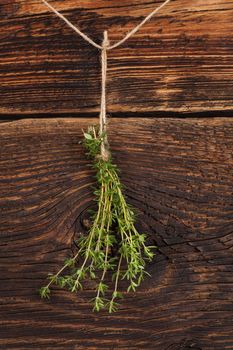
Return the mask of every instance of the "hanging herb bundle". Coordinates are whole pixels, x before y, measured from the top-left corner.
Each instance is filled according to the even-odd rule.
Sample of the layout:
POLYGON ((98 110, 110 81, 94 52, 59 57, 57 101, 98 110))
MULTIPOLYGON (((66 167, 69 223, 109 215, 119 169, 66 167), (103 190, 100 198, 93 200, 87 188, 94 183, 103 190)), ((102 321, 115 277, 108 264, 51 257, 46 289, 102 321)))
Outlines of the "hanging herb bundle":
POLYGON ((84 135, 85 139, 84 143, 88 157, 94 159, 93 166, 96 172, 96 177, 98 186, 94 193, 97 203, 97 211, 93 213, 91 218, 92 224, 87 236, 83 236, 77 243, 79 249, 77 253, 73 258, 65 260, 64 265, 55 275, 50 275, 48 284, 40 289, 40 294, 42 298, 50 298, 50 285, 55 284, 72 292, 76 292, 83 287, 83 280, 88 279, 98 280, 96 286, 96 297, 92 300, 93 306, 93 310, 98 311, 106 307, 111 312, 116 311, 117 307, 116 298, 121 298, 122 296, 118 289, 119 281, 126 279, 129 283, 127 291, 134 291, 140 284, 143 279, 145 274, 149 274, 145 271, 146 260, 151 261, 154 255, 153 250, 154 246, 147 246, 145 242, 146 238, 146 234, 140 234, 135 227, 135 214, 134 210, 126 201, 122 189, 122 185, 119 178, 119 172, 115 164, 113 164, 110 152, 105 147, 105 157, 102 156, 101 147, 106 141, 106 135, 103 134, 98 136, 94 127, 91 127, 84 135), (112 279, 114 283, 114 287, 109 300, 106 296, 109 287, 106 283, 106 276, 108 271, 111 271, 112 279))
POLYGON ((112 157, 108 147, 106 121, 106 92, 107 70, 107 52, 121 45, 133 35, 162 8, 172 0, 167 0, 155 9, 121 40, 110 46, 108 39, 107 31, 104 32, 104 39, 101 46, 74 25, 45 0, 42 0, 44 4, 87 42, 101 51, 101 99, 99 131, 92 127, 84 135, 84 144, 86 148, 88 157, 92 158, 98 186, 94 193, 97 204, 97 211, 91 214, 92 225, 87 235, 80 238, 77 243, 78 249, 76 255, 72 258, 65 260, 64 265, 56 274, 50 275, 48 284, 40 289, 41 298, 50 298, 50 286, 54 284, 74 292, 82 289, 84 280, 91 279, 96 281, 96 297, 92 300, 94 312, 106 308, 111 312, 116 311, 117 307, 116 299, 123 297, 118 288, 120 280, 128 280, 128 291, 135 291, 142 281, 147 272, 145 271, 146 261, 151 261, 154 255, 153 246, 146 246, 146 234, 140 234, 135 227, 135 213, 133 208, 126 202, 119 176, 119 171, 112 161, 112 157), (114 285, 112 292, 108 291, 109 287, 106 282, 107 275, 110 271, 114 285))

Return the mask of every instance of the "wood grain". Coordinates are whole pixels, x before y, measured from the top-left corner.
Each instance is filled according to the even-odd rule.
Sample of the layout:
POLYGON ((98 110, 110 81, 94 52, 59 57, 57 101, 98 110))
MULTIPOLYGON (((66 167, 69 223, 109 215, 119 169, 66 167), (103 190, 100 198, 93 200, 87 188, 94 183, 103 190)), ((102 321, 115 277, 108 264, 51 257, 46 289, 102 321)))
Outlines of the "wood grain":
POLYGON ((65 257, 72 255, 74 238, 85 231, 84 220, 92 203, 93 172, 88 165, 80 140, 81 129, 97 120, 69 119, 30 119, 1 123, 0 140, 1 153, 0 158, 0 260, 0 304, 0 348, 6 350, 24 350, 28 349, 45 350, 143 349, 160 350, 231 350, 233 346, 233 312, 232 307, 233 287, 232 266, 233 220, 232 185, 233 181, 233 118, 195 119, 112 119, 110 123, 110 140, 114 157, 121 170, 122 181, 127 187, 128 201, 138 209, 138 228, 149 233, 150 239, 158 245, 158 253, 154 261, 147 267, 152 276, 146 279, 136 294, 126 294, 118 313, 111 315, 104 312, 99 314, 92 313, 88 302, 94 293, 94 286, 87 283, 86 290, 76 295, 56 289, 51 300, 47 302, 40 300, 36 290, 44 283, 47 273, 57 270, 65 257))
MULTIPOLYGON (((233 41, 232 37, 233 25, 233 9, 232 0, 208 0, 204 1, 174 0, 132 38, 125 45, 109 53, 108 107, 109 113, 124 112, 151 112, 162 111, 183 113, 220 110, 219 115, 224 111, 232 111, 233 101, 233 41)), ((99 108, 100 88, 100 67, 98 51, 88 45, 61 21, 48 11, 41 1, 1 0, 0 13, 0 113, 72 113, 96 112, 99 108)), ((102 0, 82 0, 78 0, 52 1, 52 3, 85 32, 100 43, 103 31, 108 27, 110 40, 113 42, 122 38, 126 32, 132 28, 161 1, 127 0, 123 2, 102 0)))

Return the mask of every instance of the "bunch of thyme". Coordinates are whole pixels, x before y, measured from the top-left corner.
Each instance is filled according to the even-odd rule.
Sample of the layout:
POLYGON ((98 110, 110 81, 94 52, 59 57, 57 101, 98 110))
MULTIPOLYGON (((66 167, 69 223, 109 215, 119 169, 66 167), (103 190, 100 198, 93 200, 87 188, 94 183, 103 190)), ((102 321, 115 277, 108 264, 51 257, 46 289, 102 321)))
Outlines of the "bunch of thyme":
POLYGON ((94 193, 97 204, 97 211, 92 213, 92 224, 87 236, 84 236, 78 240, 77 244, 79 248, 76 255, 73 258, 65 260, 64 265, 56 274, 49 276, 49 283, 40 289, 40 294, 42 298, 50 298, 50 285, 55 284, 72 292, 76 292, 82 288, 84 280, 89 278, 98 281, 96 285, 96 295, 92 302, 94 311, 98 311, 107 308, 110 313, 116 311, 118 305, 115 300, 123 296, 118 290, 119 281, 126 279, 129 283, 127 291, 134 291, 140 284, 143 279, 145 274, 149 274, 145 271, 146 260, 151 261, 154 255, 153 250, 154 246, 147 246, 145 242, 146 238, 146 234, 140 234, 135 227, 135 214, 133 209, 126 201, 122 191, 122 185, 119 178, 119 172, 116 166, 112 162, 112 158, 110 152, 105 160, 101 155, 101 147, 107 138, 104 134, 98 135, 93 126, 84 135, 84 144, 87 150, 87 155, 94 159, 93 166, 96 172, 97 182, 98 186, 94 193), (105 281, 108 271, 112 271, 112 279, 114 283, 114 287, 110 298, 107 298, 108 290, 108 286, 105 281), (62 273, 66 271, 65 275, 62 273))

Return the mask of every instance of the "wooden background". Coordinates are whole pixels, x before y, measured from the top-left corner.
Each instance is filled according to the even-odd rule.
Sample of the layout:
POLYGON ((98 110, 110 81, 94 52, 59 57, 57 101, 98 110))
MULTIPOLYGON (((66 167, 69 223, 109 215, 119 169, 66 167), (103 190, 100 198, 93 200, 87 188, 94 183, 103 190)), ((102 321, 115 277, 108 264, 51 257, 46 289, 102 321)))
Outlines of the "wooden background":
MULTIPOLYGON (((158 254, 148 268, 153 278, 147 278, 135 294, 126 294, 119 311, 111 316, 106 312, 92 313, 88 301, 94 294, 94 286, 88 283, 86 290, 76 295, 54 288, 52 301, 41 301, 36 290, 44 283, 48 271, 55 272, 64 259, 74 251, 74 239, 86 230, 85 220, 93 199, 91 187, 95 182, 81 145, 82 129, 97 121, 100 92, 100 68, 98 51, 88 45, 57 18, 38 0, 1 0, 0 9, 0 251, 0 349, 7 350, 84 350, 104 349, 163 350, 233 350, 233 252, 233 37, 233 4, 231 0, 174 0, 124 45, 110 52, 109 60, 108 103, 110 140, 115 161, 119 165, 128 200, 139 211, 138 228, 149 233, 150 239, 158 245, 158 254)), ((103 31, 108 27, 111 43, 120 39, 161 1, 123 0, 79 0, 51 1, 52 4, 95 40, 101 43, 103 31)))

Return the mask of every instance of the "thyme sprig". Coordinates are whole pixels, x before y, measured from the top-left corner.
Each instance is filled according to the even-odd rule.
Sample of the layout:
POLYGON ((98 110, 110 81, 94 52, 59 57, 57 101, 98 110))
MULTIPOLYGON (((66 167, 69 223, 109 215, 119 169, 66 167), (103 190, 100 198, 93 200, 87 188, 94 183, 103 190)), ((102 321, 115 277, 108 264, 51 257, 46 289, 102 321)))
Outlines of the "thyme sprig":
POLYGON ((116 300, 123 297, 118 288, 120 280, 128 280, 128 287, 127 291, 135 291, 142 281, 145 275, 149 274, 145 271, 146 261, 151 261, 154 256, 154 251, 155 246, 146 246, 146 234, 138 232, 135 226, 135 213, 133 208, 126 202, 121 184, 117 167, 113 164, 110 151, 106 160, 101 155, 101 146, 106 140, 106 134, 98 135, 94 127, 90 127, 84 135, 84 143, 88 156, 94 159, 93 166, 96 172, 96 177, 98 186, 94 193, 97 204, 97 211, 93 212, 91 217, 92 225, 87 235, 80 238, 77 242, 79 248, 74 258, 66 259, 62 268, 55 275, 49 275, 49 283, 40 289, 40 294, 42 298, 50 298, 50 288, 53 283, 72 292, 76 292, 82 289, 84 280, 89 279, 97 281, 96 286, 96 295, 92 302, 94 311, 98 311, 107 308, 110 313, 116 311, 118 307, 116 300), (113 291, 110 293, 106 282, 106 276, 110 270, 112 273, 112 279, 114 283, 113 291), (106 297, 111 293, 111 298, 106 297))

